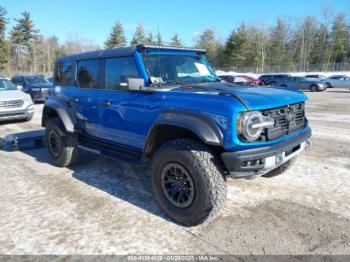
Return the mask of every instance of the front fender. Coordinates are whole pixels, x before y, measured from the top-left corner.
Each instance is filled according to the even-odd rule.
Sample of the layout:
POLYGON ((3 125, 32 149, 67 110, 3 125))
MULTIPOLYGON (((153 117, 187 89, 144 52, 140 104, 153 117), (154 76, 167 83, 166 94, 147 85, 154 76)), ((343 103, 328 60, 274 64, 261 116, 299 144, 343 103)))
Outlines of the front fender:
POLYGON ((222 132, 216 123, 211 117, 204 114, 199 113, 191 111, 182 110, 174 109, 169 109, 162 112, 152 127, 159 125, 170 125, 179 127, 187 129, 191 131, 199 137, 203 142, 207 144, 212 145, 223 146, 223 134, 222 132))
POLYGON ((72 111, 68 106, 66 101, 62 98, 55 96, 50 96, 47 100, 44 106, 42 120, 42 126, 44 127, 46 124, 47 119, 48 119, 53 112, 60 118, 67 132, 74 132, 77 128, 77 120, 73 112, 72 111))

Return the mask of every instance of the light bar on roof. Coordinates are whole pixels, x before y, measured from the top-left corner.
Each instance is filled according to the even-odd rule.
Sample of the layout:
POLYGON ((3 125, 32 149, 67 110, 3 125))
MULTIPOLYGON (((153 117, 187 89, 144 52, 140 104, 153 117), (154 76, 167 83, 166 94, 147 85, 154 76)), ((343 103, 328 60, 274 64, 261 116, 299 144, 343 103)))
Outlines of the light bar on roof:
POLYGON ((187 51, 191 51, 199 53, 206 53, 206 49, 191 48, 183 47, 164 46, 148 45, 147 45, 141 44, 137 46, 137 49, 140 51, 142 51, 146 49, 157 49, 170 50, 187 51))

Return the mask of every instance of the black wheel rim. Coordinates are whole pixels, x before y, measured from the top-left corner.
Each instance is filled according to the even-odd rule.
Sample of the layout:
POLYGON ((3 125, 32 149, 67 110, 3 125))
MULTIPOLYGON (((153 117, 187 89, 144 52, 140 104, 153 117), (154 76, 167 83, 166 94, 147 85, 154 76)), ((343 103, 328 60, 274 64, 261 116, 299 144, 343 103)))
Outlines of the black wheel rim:
POLYGON ((60 147, 61 147, 59 138, 58 134, 54 131, 52 129, 49 134, 49 142, 48 140, 50 150, 53 155, 58 156, 60 152, 60 147))
POLYGON ((185 208, 189 206, 193 202, 195 191, 193 180, 187 171, 182 165, 175 163, 168 163, 163 169, 161 175, 161 180, 163 192, 168 201, 172 203, 175 206, 181 208, 185 208))

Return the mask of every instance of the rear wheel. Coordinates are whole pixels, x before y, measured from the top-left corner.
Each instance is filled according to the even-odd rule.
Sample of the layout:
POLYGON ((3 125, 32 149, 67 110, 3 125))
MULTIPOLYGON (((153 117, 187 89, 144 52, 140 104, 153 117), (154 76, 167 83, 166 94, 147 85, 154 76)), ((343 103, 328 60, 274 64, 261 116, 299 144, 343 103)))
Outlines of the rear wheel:
POLYGON ((48 151, 55 165, 61 167, 65 167, 73 164, 77 157, 78 151, 77 144, 77 140, 74 134, 67 133, 64 128, 59 118, 55 117, 47 120, 46 129, 45 139, 48 151))
POLYGON ((286 84, 282 84, 281 87, 287 87, 287 85, 286 84))
POLYGON ((152 184, 156 200, 165 213, 177 222, 185 226, 194 226, 207 221, 215 215, 223 205, 226 198, 226 184, 222 175, 220 165, 216 158, 205 145, 189 139, 178 139, 169 142, 161 146, 154 155, 151 174, 152 176, 152 184))

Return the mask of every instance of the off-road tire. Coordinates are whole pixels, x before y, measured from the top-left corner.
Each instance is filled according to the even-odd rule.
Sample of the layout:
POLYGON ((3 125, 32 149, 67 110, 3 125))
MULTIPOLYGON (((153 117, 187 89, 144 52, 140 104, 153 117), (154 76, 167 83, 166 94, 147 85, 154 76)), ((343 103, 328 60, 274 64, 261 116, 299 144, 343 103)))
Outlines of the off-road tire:
POLYGON ((272 177, 277 176, 282 174, 288 170, 293 166, 297 159, 297 157, 294 157, 288 161, 280 166, 264 175, 262 176, 265 177, 269 178, 272 177))
POLYGON ((48 151, 55 165, 59 167, 66 167, 72 165, 76 161, 78 153, 77 143, 77 139, 75 135, 70 133, 66 132, 60 119, 56 117, 47 120, 46 127, 45 140, 48 151), (55 136, 58 140, 59 145, 59 149, 55 154, 53 151, 50 142, 51 136, 55 136))
POLYGON ((151 173, 152 185, 156 200, 160 206, 168 216, 180 224, 186 226, 195 226, 212 219, 219 211, 225 202, 227 190, 226 183, 221 171, 222 169, 220 164, 214 155, 204 144, 188 139, 177 139, 166 143, 160 147, 154 154, 153 159, 151 173), (163 170, 166 166, 173 163, 180 164, 188 173, 193 180, 194 188, 194 197, 190 205, 186 207, 178 207, 169 201, 162 187, 162 180, 161 178, 163 170))

